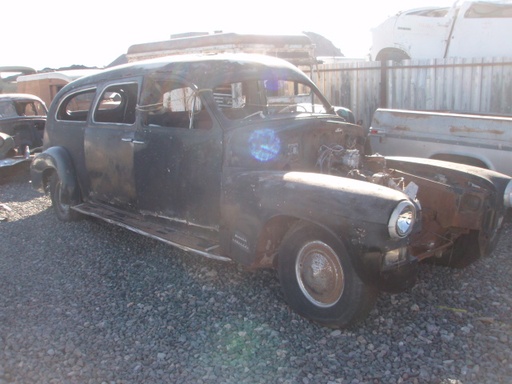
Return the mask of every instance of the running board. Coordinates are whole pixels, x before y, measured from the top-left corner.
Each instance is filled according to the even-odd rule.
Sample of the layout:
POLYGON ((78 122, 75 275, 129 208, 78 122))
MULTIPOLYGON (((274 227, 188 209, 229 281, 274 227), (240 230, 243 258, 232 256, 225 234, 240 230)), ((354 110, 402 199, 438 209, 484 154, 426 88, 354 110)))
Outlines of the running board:
POLYGON ((231 259, 226 257, 215 254, 214 251, 219 248, 219 244, 211 240, 198 237, 167 227, 155 224, 150 221, 146 220, 144 216, 118 210, 109 206, 91 203, 83 203, 70 208, 85 215, 98 218, 107 222, 127 229, 139 234, 158 240, 186 251, 194 253, 209 258, 222 261, 231 261, 231 259))

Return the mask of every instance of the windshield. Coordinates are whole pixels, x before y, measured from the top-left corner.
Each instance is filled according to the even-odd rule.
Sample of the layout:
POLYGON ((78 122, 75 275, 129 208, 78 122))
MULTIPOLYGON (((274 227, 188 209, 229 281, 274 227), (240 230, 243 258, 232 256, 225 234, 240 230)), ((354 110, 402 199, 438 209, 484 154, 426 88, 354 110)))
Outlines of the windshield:
POLYGON ((321 103, 321 99, 313 91, 309 85, 295 81, 276 79, 269 79, 265 80, 255 80, 223 84, 214 88, 213 92, 216 103, 226 118, 233 120, 249 119, 255 117, 279 116, 304 113, 325 113, 325 108, 321 103))

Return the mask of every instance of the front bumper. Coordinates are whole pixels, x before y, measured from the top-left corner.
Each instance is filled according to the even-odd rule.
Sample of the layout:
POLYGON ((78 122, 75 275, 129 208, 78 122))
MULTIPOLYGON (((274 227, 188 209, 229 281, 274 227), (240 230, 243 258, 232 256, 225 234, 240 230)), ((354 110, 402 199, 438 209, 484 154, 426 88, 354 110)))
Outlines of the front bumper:
POLYGON ((406 290, 414 286, 416 282, 418 274, 418 259, 411 254, 408 247, 401 247, 384 253, 376 252, 366 253, 364 257, 366 269, 366 278, 368 283, 376 285, 382 291, 395 293, 406 290))
POLYGON ((382 269, 380 273, 379 283, 378 285, 381 290, 387 292, 400 292, 411 288, 416 284, 418 273, 418 261, 415 257, 405 262, 401 263, 391 268, 382 269))

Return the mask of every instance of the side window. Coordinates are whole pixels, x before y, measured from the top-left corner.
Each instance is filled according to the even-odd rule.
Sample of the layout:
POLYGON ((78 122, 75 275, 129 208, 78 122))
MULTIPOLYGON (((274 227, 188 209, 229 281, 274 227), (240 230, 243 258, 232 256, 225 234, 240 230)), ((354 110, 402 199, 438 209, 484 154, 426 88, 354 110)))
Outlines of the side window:
POLYGON ((508 4, 494 4, 482 3, 478 2, 470 5, 464 16, 466 18, 512 18, 512 5, 508 4))
POLYGON ((87 120, 88 114, 91 109, 95 94, 96 90, 94 89, 84 91, 75 93, 65 98, 59 107, 57 114, 57 119, 67 121, 81 121, 85 122, 87 120))
POLYGON ((24 116, 43 116, 47 115, 42 104, 37 101, 32 101, 30 102, 23 103, 20 105, 21 109, 21 115, 24 116))
POLYGON ((205 108, 197 92, 190 87, 174 81, 164 80, 146 79, 142 92, 143 96, 139 108, 143 113, 143 120, 145 125, 150 126, 155 126, 190 129, 210 129, 213 124, 211 117, 205 108))
POLYGON ((12 101, 8 100, 9 101, 0 101, 0 117, 4 117, 5 118, 10 117, 14 117, 18 116, 16 109, 12 101))
POLYGON ((109 123, 132 124, 135 122, 135 115, 137 100, 138 88, 138 84, 134 83, 129 84, 113 85, 105 89, 96 108, 94 115, 94 121, 101 123, 109 123))

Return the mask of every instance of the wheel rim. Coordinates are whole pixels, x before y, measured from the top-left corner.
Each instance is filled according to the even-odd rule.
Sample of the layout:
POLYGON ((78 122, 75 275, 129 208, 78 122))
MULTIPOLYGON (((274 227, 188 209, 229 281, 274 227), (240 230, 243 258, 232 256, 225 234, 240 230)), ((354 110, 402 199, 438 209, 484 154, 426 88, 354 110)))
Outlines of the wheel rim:
POLYGON ((343 294, 345 282, 343 269, 336 253, 331 247, 324 243, 319 241, 313 241, 305 244, 300 250, 296 259, 295 270, 297 281, 302 292, 307 299, 316 306, 325 308, 330 307, 336 304, 343 294))

